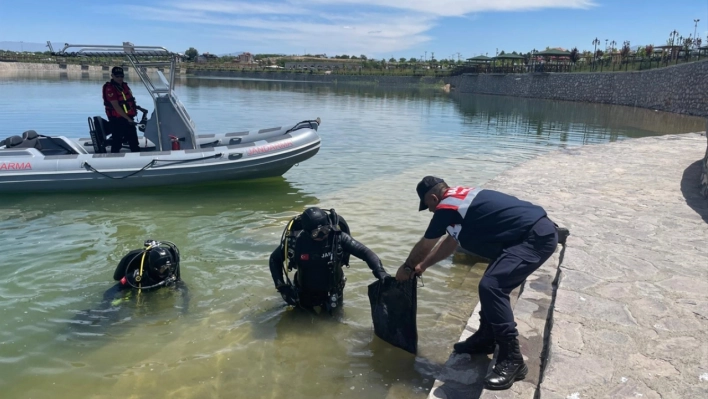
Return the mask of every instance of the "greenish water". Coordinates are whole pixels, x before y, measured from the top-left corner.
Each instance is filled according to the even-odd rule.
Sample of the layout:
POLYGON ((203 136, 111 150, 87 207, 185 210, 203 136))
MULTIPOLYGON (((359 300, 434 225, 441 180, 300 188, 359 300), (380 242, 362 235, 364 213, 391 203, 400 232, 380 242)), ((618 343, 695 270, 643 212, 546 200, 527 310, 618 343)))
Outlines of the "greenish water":
MULTIPOLYGON (((374 249, 392 274, 425 229, 430 213, 418 213, 414 186, 424 174, 437 174, 454 184, 479 185, 513 165, 553 149, 660 134, 704 130, 704 120, 627 108, 486 96, 461 96, 421 90, 384 90, 368 86, 336 86, 309 83, 203 79, 183 80, 177 90, 200 133, 270 127, 321 116, 322 149, 315 157, 299 165, 279 179, 119 192, 3 196, 0 200, 0 384, 3 398, 152 397, 346 398, 425 397, 476 302, 476 282, 483 269, 459 255, 429 270, 418 293, 419 355, 413 357, 374 338, 365 287, 374 280, 364 263, 355 259, 345 273, 348 277, 343 314, 333 318, 288 311, 275 291, 268 270, 268 259, 287 220, 311 204, 335 209, 347 218, 355 238, 374 249), (175 241, 182 253, 182 275, 190 290, 186 312, 182 296, 167 290, 127 300, 97 328, 85 328, 72 321, 78 313, 96 306, 112 283, 112 272, 120 258, 147 238, 175 241)), ((101 79, 26 73, 0 76, 0 138, 35 128, 39 133, 83 137, 88 136, 86 117, 102 114, 101 79)), ((140 85, 132 83, 139 103, 153 109, 140 85)))

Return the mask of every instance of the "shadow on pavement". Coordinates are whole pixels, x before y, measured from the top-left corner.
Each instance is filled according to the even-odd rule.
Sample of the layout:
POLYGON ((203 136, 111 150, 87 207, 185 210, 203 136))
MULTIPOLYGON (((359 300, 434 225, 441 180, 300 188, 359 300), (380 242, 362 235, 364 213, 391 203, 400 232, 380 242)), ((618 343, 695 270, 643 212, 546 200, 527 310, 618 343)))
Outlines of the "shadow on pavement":
POLYGON ((485 356, 473 356, 452 354, 446 365, 446 370, 437 379, 443 383, 433 387, 431 391, 430 397, 434 398, 457 399, 476 399, 480 398, 483 392, 483 381, 490 367, 490 359, 485 356))
POLYGON ((708 200, 701 195, 700 188, 700 181, 702 169, 702 159, 691 164, 684 172, 681 181, 681 191, 687 203, 695 212, 699 214, 706 223, 708 223, 708 200))

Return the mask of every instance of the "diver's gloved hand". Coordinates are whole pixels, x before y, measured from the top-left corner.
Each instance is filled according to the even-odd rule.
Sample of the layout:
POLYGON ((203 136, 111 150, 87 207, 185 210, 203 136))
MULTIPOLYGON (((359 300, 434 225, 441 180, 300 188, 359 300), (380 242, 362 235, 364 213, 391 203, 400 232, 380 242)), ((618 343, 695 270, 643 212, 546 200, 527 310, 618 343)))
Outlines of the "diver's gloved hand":
POLYGON ((292 306, 298 306, 298 302, 297 293, 295 289, 292 285, 284 284, 277 287, 278 291, 285 302, 292 306))
POLYGON ((383 281, 385 278, 390 277, 392 277, 382 268, 381 268, 378 270, 373 272, 374 276, 379 280, 383 281))

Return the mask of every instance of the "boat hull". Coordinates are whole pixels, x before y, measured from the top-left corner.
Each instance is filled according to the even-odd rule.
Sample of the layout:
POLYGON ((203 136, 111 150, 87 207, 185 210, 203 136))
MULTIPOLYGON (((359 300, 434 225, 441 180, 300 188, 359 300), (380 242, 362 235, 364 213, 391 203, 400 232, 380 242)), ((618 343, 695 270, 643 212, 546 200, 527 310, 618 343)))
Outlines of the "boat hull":
POLYGON ((0 151, 0 193, 27 192, 67 192, 89 190, 114 190, 171 185, 183 185, 228 180, 247 180, 281 176, 295 165, 312 157, 320 150, 320 139, 316 131, 311 129, 302 129, 297 131, 264 140, 231 145, 190 150, 108 154, 79 154, 46 156, 34 149, 24 150, 22 155, 14 156, 12 149, 0 151))

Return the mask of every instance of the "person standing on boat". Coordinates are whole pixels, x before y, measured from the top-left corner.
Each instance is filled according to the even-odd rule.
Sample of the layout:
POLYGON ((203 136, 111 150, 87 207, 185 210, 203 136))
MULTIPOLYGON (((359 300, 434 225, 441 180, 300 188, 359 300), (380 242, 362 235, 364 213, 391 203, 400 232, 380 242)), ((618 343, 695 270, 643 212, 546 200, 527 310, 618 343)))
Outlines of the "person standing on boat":
POLYGON ((272 252, 269 262, 270 270, 275 286, 285 302, 292 306, 310 309, 317 307, 331 311, 341 306, 343 299, 343 291, 346 280, 341 266, 349 266, 349 258, 350 254, 366 262, 376 279, 382 280, 391 276, 385 271, 379 258, 375 253, 349 235, 349 228, 345 220, 332 209, 328 213, 317 207, 310 207, 290 221, 283 232, 280 245, 272 252), (296 269, 294 283, 290 281, 286 269, 285 260, 288 270, 296 269))
POLYGON ((124 80, 124 71, 122 67, 117 66, 112 68, 111 75, 111 81, 107 82, 103 85, 103 98, 105 110, 109 121, 109 127, 112 134, 111 153, 118 153, 122 147, 123 141, 127 141, 132 152, 139 152, 140 150, 135 122, 133 118, 137 115, 137 108, 136 101, 129 86, 124 80))
MULTIPOLYGON (((429 267, 453 254, 459 245, 464 249, 489 259, 489 264, 479 284, 480 312, 480 325, 477 331, 465 341, 455 344, 454 348, 457 353, 478 354, 492 354, 496 345, 500 345, 497 361, 492 371, 485 379, 485 388, 490 389, 507 389, 517 380, 523 379, 528 371, 519 348, 518 334, 509 298, 510 292, 521 284, 553 254, 559 241, 559 232, 568 233, 565 229, 561 230, 548 218, 545 210, 541 207, 497 191, 463 187, 449 187, 442 179, 432 176, 427 176, 418 183, 416 190, 420 200, 419 211, 429 209, 433 216, 424 235, 411 251, 406 261, 398 270, 395 278, 401 282, 421 274, 429 267), (439 240, 447 232, 447 238, 439 240)), ((561 243, 565 242, 565 234, 561 234, 561 243)))

